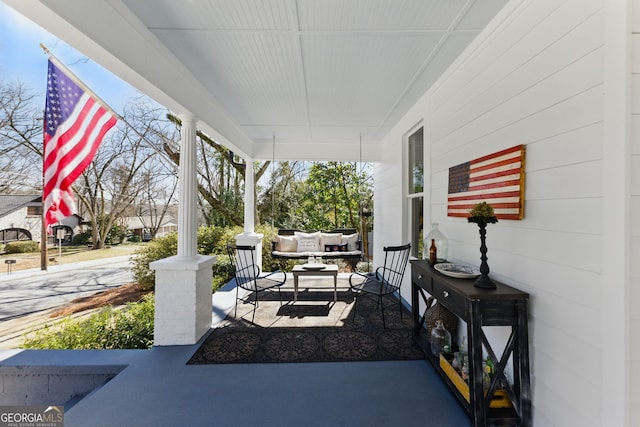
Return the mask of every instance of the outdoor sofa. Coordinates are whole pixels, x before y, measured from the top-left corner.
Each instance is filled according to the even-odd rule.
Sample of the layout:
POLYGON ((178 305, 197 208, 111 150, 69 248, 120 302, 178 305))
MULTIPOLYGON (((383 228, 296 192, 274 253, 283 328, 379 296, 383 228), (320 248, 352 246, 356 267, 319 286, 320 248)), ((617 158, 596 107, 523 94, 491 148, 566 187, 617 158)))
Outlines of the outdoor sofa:
POLYGON ((358 261, 362 259, 362 244, 359 233, 354 229, 346 228, 342 228, 326 232, 319 231, 313 232, 305 232, 293 229, 279 229, 278 234, 272 242, 272 257, 286 259, 306 259, 313 256, 313 257, 325 259, 344 259, 350 261, 358 261))

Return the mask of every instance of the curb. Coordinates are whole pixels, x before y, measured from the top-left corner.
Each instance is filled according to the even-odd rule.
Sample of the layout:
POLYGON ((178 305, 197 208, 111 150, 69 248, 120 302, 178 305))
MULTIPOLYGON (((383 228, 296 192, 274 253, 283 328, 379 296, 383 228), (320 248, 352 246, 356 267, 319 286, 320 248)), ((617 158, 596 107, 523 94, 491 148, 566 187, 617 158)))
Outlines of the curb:
POLYGON ((37 268, 16 271, 9 273, 4 273, 0 274, 0 282, 2 282, 14 279, 18 279, 54 273, 76 269, 98 266, 103 266, 118 263, 127 262, 131 259, 131 255, 125 255, 116 257, 106 258, 96 260, 84 261, 59 265, 51 266, 46 270, 42 270, 37 268))

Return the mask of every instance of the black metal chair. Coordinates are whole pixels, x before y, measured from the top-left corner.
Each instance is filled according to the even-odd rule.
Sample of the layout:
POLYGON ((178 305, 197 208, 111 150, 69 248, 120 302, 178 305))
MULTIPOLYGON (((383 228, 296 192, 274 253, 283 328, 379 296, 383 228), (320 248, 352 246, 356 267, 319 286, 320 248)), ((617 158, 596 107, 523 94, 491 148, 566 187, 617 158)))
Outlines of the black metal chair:
POLYGON ((377 299, 377 306, 381 308, 382 314, 383 325, 386 330, 386 325, 384 313, 385 306, 383 298, 388 295, 392 295, 398 292, 398 301, 386 306, 398 304, 400 311, 400 315, 402 320, 402 309, 399 291, 408 262, 411 244, 399 246, 394 246, 384 247, 385 256, 384 265, 377 268, 374 273, 365 274, 359 273, 353 273, 349 278, 350 289, 355 293, 354 302, 354 320, 359 297, 365 295, 377 299))
POLYGON ((254 305, 253 310, 252 323, 255 317, 255 312, 258 305, 258 293, 262 291, 269 290, 277 288, 280 300, 280 305, 282 305, 282 297, 280 292, 280 288, 286 281, 286 273, 280 271, 276 271, 266 274, 261 274, 260 267, 256 264, 254 256, 255 250, 255 246, 227 245, 227 250, 231 261, 234 267, 234 272, 236 283, 236 299, 234 317, 237 315, 237 309, 239 297, 239 288, 249 291, 248 297, 243 300, 244 303, 248 302, 254 305), (254 297, 253 301, 249 298, 253 295, 254 297))

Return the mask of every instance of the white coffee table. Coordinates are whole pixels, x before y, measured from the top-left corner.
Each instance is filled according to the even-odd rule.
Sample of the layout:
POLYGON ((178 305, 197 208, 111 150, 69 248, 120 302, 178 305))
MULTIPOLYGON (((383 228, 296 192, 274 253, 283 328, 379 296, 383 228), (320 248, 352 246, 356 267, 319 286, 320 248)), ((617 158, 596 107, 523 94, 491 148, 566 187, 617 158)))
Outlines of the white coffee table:
POLYGON ((299 276, 332 276, 334 281, 334 302, 338 301, 337 300, 337 280, 338 266, 334 264, 323 264, 324 268, 320 269, 313 268, 305 268, 305 265, 297 265, 293 267, 292 271, 294 279, 294 301, 297 301, 298 287, 298 280, 299 276))

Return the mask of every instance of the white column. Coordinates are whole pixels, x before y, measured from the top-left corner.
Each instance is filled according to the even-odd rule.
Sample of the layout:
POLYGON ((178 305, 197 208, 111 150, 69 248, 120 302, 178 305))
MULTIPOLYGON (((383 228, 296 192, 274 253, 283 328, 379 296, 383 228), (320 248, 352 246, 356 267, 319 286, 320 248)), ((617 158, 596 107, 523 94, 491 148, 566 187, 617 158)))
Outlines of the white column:
POLYGON ((179 172, 179 199, 178 222, 178 248, 177 255, 180 257, 194 257, 197 253, 197 225, 196 220, 197 198, 197 187, 196 170, 197 166, 196 147, 196 118, 191 114, 179 114, 182 123, 181 132, 181 138, 179 172))
POLYGON ((262 269, 262 234, 255 233, 255 218, 254 214, 255 210, 255 185, 253 159, 245 159, 246 164, 245 175, 244 213, 244 232, 236 236, 236 245, 255 246, 256 251, 254 255, 257 265, 262 269))
POLYGON ((197 210, 196 151, 196 118, 190 114, 179 114, 182 123, 179 174, 178 246, 177 255, 150 263, 150 268, 155 270, 155 291, 154 346, 183 345, 193 345, 211 328, 212 318, 212 266, 215 261, 215 257, 197 255, 197 231, 196 214, 197 210))
POLYGON ((254 215, 255 209, 255 190, 254 167, 252 159, 246 159, 245 178, 244 208, 244 231, 251 233, 255 231, 255 219, 254 215))
POLYGON ((190 258, 176 256, 155 261, 150 264, 150 268, 155 270, 154 346, 185 345, 195 344, 208 331, 212 324, 213 315, 212 306, 212 266, 217 258, 210 256, 197 255, 190 258))

